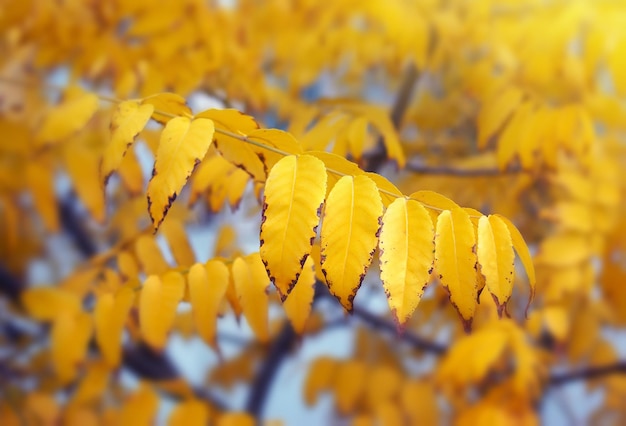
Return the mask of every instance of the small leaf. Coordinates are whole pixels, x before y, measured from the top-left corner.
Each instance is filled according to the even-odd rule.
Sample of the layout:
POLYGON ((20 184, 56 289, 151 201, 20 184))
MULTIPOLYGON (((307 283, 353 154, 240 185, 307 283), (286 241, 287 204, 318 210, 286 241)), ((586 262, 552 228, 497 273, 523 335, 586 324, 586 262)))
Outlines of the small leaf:
POLYGON ((197 263, 190 268, 188 275, 188 282, 190 298, 195 326, 202 339, 214 348, 217 348, 216 339, 216 329, 217 319, 222 301, 224 297, 229 284, 229 272, 227 267, 221 261, 215 260, 211 260, 205 265, 197 263))
POLYGON ((21 295, 21 301, 29 317, 38 321, 50 321, 62 313, 77 314, 81 309, 81 302, 77 295, 54 287, 38 287, 25 290, 21 295))
POLYGON ((68 137, 77 132, 84 127, 96 112, 99 106, 99 100, 97 96, 76 88, 70 88, 65 95, 65 99, 58 105, 52 108, 44 118, 36 135, 37 146, 44 146, 54 142, 60 141, 68 137))
POLYGON ((443 285, 449 293, 451 302, 455 307, 463 320, 465 329, 470 329, 476 307, 477 299, 476 269, 477 261, 474 251, 475 241, 474 227, 467 213, 461 209, 455 208, 441 213, 438 218, 436 230, 435 247, 435 268, 443 285))
POLYGON ((239 257, 233 262, 232 271, 236 291, 245 317, 257 337, 261 342, 265 342, 269 339, 268 316, 268 298, 267 291, 270 281, 260 257, 258 253, 254 253, 244 258, 239 257))
POLYGON ((263 212, 260 235, 260 254, 269 276, 275 285, 282 300, 285 299, 297 281, 304 264, 311 251, 320 217, 326 191, 326 169, 323 163, 316 158, 308 155, 283 157, 272 169, 267 179, 263 204, 263 212))
POLYGON ((86 356, 88 344, 92 334, 92 316, 84 312, 77 313, 63 313, 55 318, 50 335, 51 355, 52 362, 59 381, 64 384, 68 383, 76 377, 78 365, 83 362, 86 356))
POLYGON ((302 334, 305 328, 307 320, 311 312, 315 289, 315 284, 316 280, 313 266, 314 264, 313 258, 309 256, 306 261, 296 284, 283 304, 286 314, 294 329, 298 334, 302 334))
POLYGON ((307 377, 304 386, 304 401, 308 406, 312 406, 317 402, 318 394, 322 391, 330 390, 336 370, 336 361, 332 358, 326 356, 322 356, 315 359, 308 370, 307 377))
POLYGON ((116 294, 106 293, 102 295, 97 299, 94 310, 94 316, 95 334, 96 342, 107 365, 113 368, 118 367, 121 359, 122 334, 125 324, 135 299, 135 293, 130 287, 123 287, 118 290, 116 294))
POLYGON ((175 218, 169 218, 172 219, 165 222, 162 230, 166 237, 168 242, 168 245, 177 265, 185 267, 192 265, 195 261, 195 256, 187 237, 187 233, 183 224, 180 220, 175 220, 175 218))
POLYGON ((417 201, 398 197, 387 209, 383 217, 380 234, 379 249, 381 278, 390 307, 396 320, 400 326, 404 325, 417 306, 429 280, 434 260, 434 226, 426 209, 417 201))
POLYGON ((191 109, 186 104, 186 100, 182 96, 172 93, 162 93, 150 96, 142 100, 142 105, 152 105, 154 110, 152 116, 154 120, 164 125, 176 116, 180 116, 187 117, 191 116, 191 109))
POLYGON ((113 115, 111 125, 111 139, 104 152, 100 169, 101 175, 105 184, 112 172, 120 168, 123 159, 128 149, 133 143, 136 137, 143 129, 151 117, 154 110, 154 105, 150 104, 141 104, 137 101, 127 101, 119 103, 113 115))
POLYGON ((477 119, 478 135, 478 146, 481 150, 486 147, 491 137, 502 127, 504 123, 517 107, 523 99, 523 92, 519 89, 515 87, 511 87, 501 92, 497 93, 489 99, 486 100, 484 105, 481 109, 477 119))
POLYGON ((364 278, 368 269, 378 242, 378 234, 383 211, 383 204, 376 185, 370 178, 361 175, 356 177, 350 176, 345 176, 340 179, 329 194, 326 204, 321 233, 321 266, 331 293, 337 298, 347 311, 351 311, 354 297, 364 278))
POLYGON ((485 283, 488 289, 493 296, 498 307, 498 312, 500 316, 512 293, 514 276, 514 253, 510 233, 505 223, 496 216, 491 215, 490 217, 482 216, 479 220, 477 242, 477 257, 481 267, 481 272, 485 278, 485 283))
POLYGON ((513 246, 524 267, 529 280, 530 290, 530 295, 528 303, 529 305, 533 298, 534 298, 536 282, 536 277, 531 255, 529 250, 521 234, 515 225, 507 218, 501 215, 495 215, 506 224, 511 236, 513 246))
POLYGON ((167 273, 161 278, 155 275, 149 276, 142 287, 139 300, 139 318, 141 331, 144 341, 154 349, 159 351, 164 349, 166 342, 168 333, 173 325, 176 313, 177 306, 183 297, 185 288, 185 281, 180 273, 171 271, 167 273))
POLYGON ((214 130, 214 126, 211 120, 200 118, 193 121, 185 117, 178 117, 169 121, 162 133, 150 182, 147 191, 148 205, 149 211, 155 230, 159 227, 171 205, 189 178, 194 168, 204 157, 212 141, 214 130))

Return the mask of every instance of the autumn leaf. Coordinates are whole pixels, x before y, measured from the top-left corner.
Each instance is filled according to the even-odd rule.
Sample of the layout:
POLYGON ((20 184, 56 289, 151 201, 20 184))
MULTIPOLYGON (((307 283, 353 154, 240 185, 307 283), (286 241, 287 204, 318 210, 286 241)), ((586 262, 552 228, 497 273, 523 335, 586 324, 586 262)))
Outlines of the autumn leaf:
POLYGON ((63 383, 67 383, 74 379, 76 375, 79 363, 83 362, 86 356, 87 348, 93 329, 92 317, 88 314, 84 312, 74 313, 68 313, 64 312, 57 316, 54 322, 50 336, 51 340, 51 357, 58 379, 63 383))
POLYGON ((480 217, 478 225, 477 246, 477 258, 481 268, 481 272, 485 278, 485 283, 488 289, 493 296, 497 306, 500 317, 512 293, 514 278, 514 255, 511 237, 507 225, 498 217, 492 215, 488 217, 484 216, 480 217))
POLYGON ((269 338, 268 315, 268 300, 267 289, 270 281, 265 270, 264 266, 258 253, 243 257, 239 257, 234 260, 232 267, 232 274, 236 291, 240 302, 243 313, 256 336, 262 342, 266 342, 269 338))
POLYGON ((121 359, 121 350, 123 329, 135 299, 134 291, 128 287, 121 287, 115 294, 107 293, 100 295, 95 303, 94 314, 95 338, 99 348, 106 363, 111 367, 117 367, 121 359))
POLYGON ((310 252, 318 224, 326 192, 326 169, 323 163, 315 157, 305 155, 284 157, 272 169, 267 179, 263 204, 264 208, 260 234, 260 254, 269 276, 276 287, 281 298, 284 301, 297 281, 306 260, 310 252))
POLYGON ((189 178, 194 168, 204 157, 212 141, 214 130, 214 126, 211 120, 201 118, 192 120, 185 117, 178 117, 169 121, 162 133, 150 182, 148 186, 147 193, 149 211, 155 230, 159 227, 171 205, 189 178))
POLYGON ((188 275, 188 282, 190 301, 192 308, 194 323, 199 335, 209 344, 214 348, 217 348, 216 337, 216 327, 219 310, 229 284, 229 270, 223 263, 217 260, 211 260, 204 265, 199 263, 194 264, 190 269, 188 275))
POLYGON ((128 149, 133 143, 136 137, 146 125, 154 111, 154 105, 149 103, 142 104, 138 101, 126 101, 118 104, 113 114, 111 122, 111 139, 104 152, 100 170, 101 176, 105 183, 105 185, 112 172, 120 168, 123 159, 128 149))
POLYGON ((166 124, 172 119, 179 116, 186 117, 191 116, 191 109, 187 106, 185 98, 177 94, 171 93, 161 93, 144 98, 141 102, 142 105, 152 105, 153 109, 152 118, 156 121, 162 124, 166 124))
POLYGON ((283 303, 285 312, 295 331, 299 334, 303 333, 312 309, 312 304, 315 293, 315 287, 316 279, 313 266, 314 264, 313 258, 309 256, 306 261, 295 285, 289 295, 283 303))
POLYGON ((427 211, 419 202, 398 197, 387 209, 383 217, 380 234, 379 249, 381 278, 388 300, 390 308, 399 326, 403 326, 416 308, 429 280, 434 259, 433 255, 434 245, 434 227, 427 211))
POLYGON ((329 290, 340 302, 347 311, 351 311, 354 297, 363 280, 368 269, 378 242, 378 233, 383 212, 383 205, 376 185, 369 177, 361 176, 344 176, 335 185, 328 196, 324 213, 321 232, 321 265, 329 290))
POLYGON ((184 294, 185 286, 185 281, 181 274, 177 272, 172 271, 165 274, 161 277, 154 275, 149 276, 143 284, 139 298, 139 319, 143 340, 154 349, 158 351, 163 350, 165 346, 168 333, 173 325, 176 313, 176 309, 184 294))
POLYGON ((45 116, 39 127, 36 137, 37 145, 41 147, 65 139, 83 128, 96 112, 99 106, 99 98, 94 94, 86 92, 78 88, 69 88, 65 95, 65 99, 58 105, 52 108, 45 116))
POLYGON ((75 294, 53 287, 38 287, 26 290, 21 295, 21 301, 26 311, 31 318, 40 321, 52 321, 59 315, 63 313, 74 314, 80 313, 81 305, 81 301, 75 294))
POLYGON ((436 227, 435 248, 435 268, 441 282, 448 292, 452 303, 460 314, 466 330, 470 329, 476 306, 477 300, 476 268, 477 260, 474 252, 475 240, 474 227, 467 213, 461 209, 444 210, 439 216, 436 227))

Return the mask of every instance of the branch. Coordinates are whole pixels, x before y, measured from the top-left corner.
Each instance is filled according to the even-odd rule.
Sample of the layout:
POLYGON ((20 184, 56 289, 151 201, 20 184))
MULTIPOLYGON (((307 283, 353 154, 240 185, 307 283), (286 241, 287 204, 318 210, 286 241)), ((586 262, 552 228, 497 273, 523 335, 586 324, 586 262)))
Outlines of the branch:
POLYGON ((548 384, 550 386, 558 386, 565 385, 578 380, 585 380, 602 377, 614 374, 626 374, 626 361, 620 361, 616 363, 597 367, 591 367, 579 370, 562 373, 554 374, 549 377, 548 384))
POLYGON ((414 173, 432 175, 439 175, 463 177, 485 177, 500 176, 524 173, 527 173, 519 167, 508 168, 504 170, 494 169, 468 169, 440 166, 429 166, 409 162, 406 164, 405 169, 414 173))
POLYGON ((285 322, 284 326, 276 338, 271 345, 263 363, 260 367, 260 371, 252 384, 246 404, 246 411, 252 416, 257 419, 261 419, 262 410, 266 399, 269 394, 269 390, 280 365, 287 356, 297 336, 289 322, 285 322))
POLYGON ((427 340, 413 333, 406 331, 399 333, 396 324, 386 320, 359 307, 354 306, 352 314, 370 325, 374 328, 377 328, 393 334, 400 340, 405 342, 417 349, 433 353, 438 355, 442 355, 446 352, 448 348, 441 344, 427 340))

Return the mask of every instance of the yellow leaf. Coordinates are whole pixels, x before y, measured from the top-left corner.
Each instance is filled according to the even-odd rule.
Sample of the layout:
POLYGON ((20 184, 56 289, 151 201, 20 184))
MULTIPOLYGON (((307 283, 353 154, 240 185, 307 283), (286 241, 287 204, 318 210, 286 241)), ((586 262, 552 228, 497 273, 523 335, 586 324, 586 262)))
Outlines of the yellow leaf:
POLYGON ((394 368, 388 365, 381 364, 374 367, 369 375, 366 387, 366 399, 369 407, 375 407, 387 401, 394 400, 400 389, 403 379, 397 369, 394 368))
POLYGON ((204 265, 197 263, 190 268, 188 275, 188 280, 189 292, 195 326, 199 334, 206 343, 216 348, 216 325, 220 307, 229 284, 229 272, 227 267, 221 262, 217 260, 211 260, 204 265))
POLYGON ((354 297, 363 280, 368 269, 378 242, 378 233, 383 212, 383 204, 375 183, 366 176, 361 175, 356 177, 345 176, 340 179, 331 191, 327 200, 322 223, 321 238, 321 266, 331 293, 337 298, 347 311, 351 311, 354 297))
POLYGON ((196 165, 203 159, 212 141, 214 130, 213 121, 203 118, 191 120, 185 117, 177 117, 168 122, 162 133, 151 178, 147 191, 149 211, 155 230, 159 227, 172 203, 187 181, 196 165))
POLYGON ((260 235, 260 254, 270 276, 283 302, 297 281, 304 264, 311 251, 312 243, 315 238, 326 191, 326 170, 324 164, 316 158, 308 155, 283 157, 272 169, 267 179, 263 204, 263 212, 260 235))
POLYGON ((229 161, 247 172, 256 181, 264 182, 266 177, 266 170, 263 163, 250 145, 240 140, 259 127, 253 118, 233 109, 218 110, 212 109, 200 113, 195 116, 198 118, 207 118, 213 121, 218 130, 215 134, 215 145, 219 152, 229 161))
POLYGON ((302 334, 305 329, 306 323, 311 311, 315 288, 316 277, 313 266, 314 264, 313 257, 308 256, 297 282, 287 298, 283 303, 286 314, 297 334, 302 334))
POLYGON ((95 113, 99 106, 99 101, 97 96, 93 94, 85 92, 79 89, 71 88, 66 94, 66 98, 58 105, 54 107, 47 113, 39 127, 36 137, 37 145, 41 146, 60 141, 68 137, 77 132, 85 126, 95 113))
POLYGON ((378 424, 389 426, 401 426, 405 424, 401 410, 395 402, 388 401, 381 403, 377 404, 374 409, 376 419, 378 424))
POLYGON ((148 384, 141 384, 139 388, 125 401, 120 413, 119 424, 124 426, 128 425, 139 426, 148 426, 152 425, 157 412, 159 402, 159 398, 148 384))
POLYGON ((83 312, 76 314, 64 313, 56 317, 52 329, 50 337, 51 341, 51 357, 54 368, 58 378, 61 383, 68 383, 76 377, 78 364, 83 362, 85 358, 88 344, 92 334, 92 319, 90 315, 83 312))
POLYGON ((423 424, 430 425, 440 424, 437 398, 434 387, 431 383, 423 381, 411 380, 406 380, 403 384, 400 393, 400 399, 403 409, 406 414, 410 424, 415 425, 423 424), (417 405, 416 401, 421 401, 417 405))
MULTIPOLYGON (((269 147, 283 152, 284 153, 297 155, 303 152, 299 142, 289 133, 276 129, 259 129, 253 131, 248 134, 248 139, 254 141, 258 141, 269 147)), ((278 161, 284 157, 284 154, 278 153, 252 144, 250 148, 254 151, 264 164, 267 171, 271 170, 278 161)))
POLYGON ((118 172, 123 184, 127 191, 133 196, 139 195, 143 190, 144 185, 143 172, 135 151, 131 149, 127 151, 122 160, 118 172))
POLYGON ((324 151, 331 142, 345 125, 348 123, 349 117, 342 113, 338 112, 332 112, 320 118, 300 139, 300 143, 308 150, 317 150, 324 151))
POLYGON ((390 308, 397 322, 400 326, 404 325, 417 306, 429 280, 434 260, 433 252, 434 248, 434 226, 426 209, 417 201, 398 197, 387 209, 383 217, 379 245, 379 250, 381 278, 388 300, 390 308))
POLYGON ((178 404, 172 411, 169 418, 168 423, 169 426, 206 426, 209 422, 210 416, 210 412, 207 405, 197 400, 189 400, 178 404))
POLYGON ((38 321, 51 321, 59 315, 63 313, 76 314, 81 311, 81 301, 76 294, 53 287, 38 287, 25 290, 21 295, 21 301, 29 317, 38 321))
POLYGON ((367 366, 363 361, 353 360, 349 360, 339 365, 334 378, 334 388, 336 399, 336 407, 338 412, 342 415, 346 415, 351 413, 355 410, 360 398, 365 390, 365 386, 367 382, 367 366))
POLYGON ((321 160, 325 165, 327 169, 327 194, 329 193, 340 178, 345 175, 357 176, 366 173, 360 169, 357 164, 354 163, 339 155, 321 151, 307 151, 306 154, 313 156, 321 160))
POLYGON ((54 173, 44 165, 37 162, 29 162, 26 168, 25 179, 28 187, 32 195, 35 207, 42 219, 47 230, 54 232, 59 230, 59 219, 58 208, 54 186, 54 173))
POLYGON ((261 342, 265 342, 269 339, 268 316, 268 303, 269 305, 267 290, 270 281, 264 266, 258 253, 255 253, 243 258, 239 257, 233 262, 232 269, 232 273, 235 287, 243 313, 252 329, 257 337, 261 342))
POLYGON ((528 246, 526 244, 521 234, 515 225, 507 218, 501 215, 496 214, 497 217, 502 220, 509 230, 513 246, 524 267, 529 280, 530 290, 529 304, 532 300, 535 293, 536 279, 534 267, 528 246))
POLYGON ((446 210, 439 215, 436 228, 435 247, 435 268, 443 285, 449 293, 451 302, 455 307, 463 320, 466 330, 470 329, 476 306, 477 300, 476 266, 477 260, 474 251, 475 239, 474 227, 467 213, 461 209, 456 208, 451 210, 446 210))
POLYGON ((64 160, 67 170, 77 194, 94 219, 102 223, 105 218, 105 198, 103 189, 97 171, 98 169, 99 157, 94 151, 88 148, 82 140, 74 140, 65 145, 64 154, 64 160))
POLYGON ((310 366, 304 386, 304 400, 308 406, 314 405, 317 401, 318 394, 322 391, 330 390, 336 370, 336 361, 329 357, 323 356, 315 359, 310 366))
POLYGON ((515 110, 522 100, 524 95, 522 91, 515 87, 507 87, 504 91, 494 94, 491 98, 486 100, 477 117, 478 137, 478 147, 483 150, 487 145, 490 139, 503 125, 506 120, 515 110))
POLYGON ((136 137, 146 125, 153 113, 154 109, 154 105, 150 104, 141 104, 137 101, 126 101, 118 104, 111 121, 111 140, 104 151, 100 170, 101 176, 105 183, 105 185, 112 172, 120 168, 123 159, 128 149, 133 143, 136 137))
POLYGON ((167 271, 169 267, 164 258, 153 236, 145 235, 141 235, 135 243, 135 251, 140 264, 146 275, 159 275, 167 271))
POLYGON ((436 224, 439 213, 444 210, 450 210, 456 208, 460 208, 460 206, 448 198, 434 191, 428 190, 421 190, 411 194, 409 198, 419 201, 428 211, 433 222, 436 224))
POLYGON ((106 293, 100 296, 96 302, 94 310, 95 333, 96 341, 104 359, 110 367, 116 367, 120 364, 121 354, 122 334, 124 326, 135 300, 135 293, 130 287, 122 287, 114 295, 110 293, 106 293))
POLYGON ((149 276, 142 287, 139 302, 139 318, 142 335, 145 342, 156 350, 162 350, 165 346, 168 333, 172 327, 174 322, 177 306, 183 297, 185 288, 185 281, 181 274, 177 272, 172 271, 167 273, 161 278, 154 275, 149 276))
POLYGON ((108 384, 109 378, 111 371, 109 366, 102 362, 97 362, 89 365, 87 372, 80 382, 79 386, 73 394, 71 402, 72 404, 81 405, 90 404, 99 401, 108 384))
POLYGON ((481 268, 481 272, 485 278, 485 284, 492 295, 498 307, 498 313, 501 317, 502 312, 512 293, 514 278, 514 255, 512 242, 510 233, 505 223, 498 216, 490 215, 489 217, 483 216, 479 218, 477 241, 477 258, 481 268))
POLYGON ((166 123, 176 116, 182 116, 187 117, 191 116, 191 109, 186 104, 186 100, 182 96, 172 93, 162 93, 150 96, 142 100, 142 105, 152 105, 154 109, 152 116, 154 120, 162 124, 166 123))
MULTIPOLYGON (((31 421, 27 424, 42 425, 54 425, 60 423, 60 418, 61 410, 52 395, 45 394, 41 392, 36 391, 27 393, 24 405, 24 416, 31 421)), ((25 424, 22 420, 20 424, 25 424)))
POLYGON ((124 250, 119 253, 117 257, 117 265, 122 279, 126 280, 136 278, 139 272, 139 266, 134 256, 128 251, 124 250))
POLYGON ((376 185, 379 190, 380 195, 384 206, 387 207, 394 201, 398 198, 404 196, 400 190, 386 178, 379 174, 369 172, 365 172, 364 175, 370 178, 376 185))
POLYGON ((171 217, 170 220, 166 221, 163 225, 162 231, 165 235, 167 239, 169 247, 176 262, 180 266, 187 267, 191 265, 195 262, 195 256, 187 238, 187 233, 182 222, 171 217))
POLYGON ((256 423, 255 419, 247 413, 231 412, 226 413, 218 417, 216 424, 216 426, 254 426, 256 423))
POLYGON ((523 103, 515 112, 512 118, 503 131, 498 142, 497 151, 497 160, 498 166, 501 170, 505 169, 515 156, 519 154, 520 148, 528 141, 529 133, 532 137, 532 126, 535 124, 532 120, 534 112, 534 105, 531 101, 523 103))

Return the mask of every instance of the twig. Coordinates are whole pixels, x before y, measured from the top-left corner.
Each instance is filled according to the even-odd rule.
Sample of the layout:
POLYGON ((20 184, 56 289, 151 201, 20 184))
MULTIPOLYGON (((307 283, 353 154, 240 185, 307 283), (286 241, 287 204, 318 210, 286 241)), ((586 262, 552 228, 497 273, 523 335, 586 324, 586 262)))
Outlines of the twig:
POLYGON ((261 419, 261 416, 265 401, 269 395, 269 391, 278 370, 283 361, 287 356, 297 336, 290 324, 286 321, 277 338, 272 343, 258 374, 251 386, 246 405, 246 411, 256 419, 261 419))
POLYGON ((396 335, 398 339, 409 344, 415 348, 439 355, 444 354, 448 348, 441 344, 427 340, 415 334, 408 331, 401 333, 399 333, 395 324, 359 307, 354 306, 352 314, 375 328, 383 330, 396 335))
POLYGON ((548 385, 552 387, 566 385, 572 382, 602 377, 614 374, 626 374, 626 361, 620 361, 616 363, 597 367, 590 367, 574 371, 563 373, 553 374, 548 381, 548 385))
POLYGON ((432 175, 440 175, 462 177, 485 177, 500 176, 524 173, 527 172, 518 167, 510 168, 504 170, 494 169, 466 169, 442 166, 428 166, 409 162, 406 165, 405 169, 414 173, 432 175))

